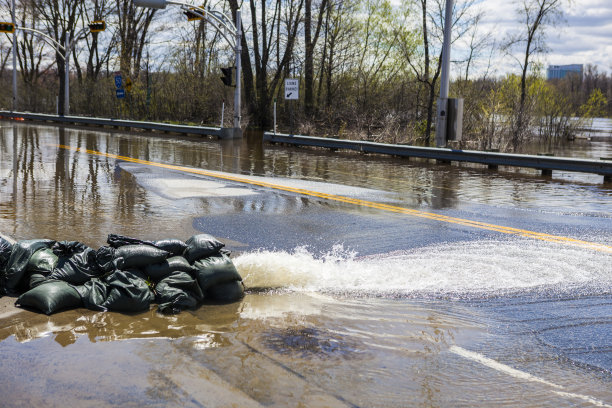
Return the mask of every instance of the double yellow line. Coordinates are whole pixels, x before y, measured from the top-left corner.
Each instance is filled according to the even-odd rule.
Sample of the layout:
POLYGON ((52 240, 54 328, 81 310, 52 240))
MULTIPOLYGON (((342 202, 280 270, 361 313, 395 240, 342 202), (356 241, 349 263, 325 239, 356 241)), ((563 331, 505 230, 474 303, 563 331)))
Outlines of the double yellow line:
POLYGON ((569 245, 594 250, 612 253, 612 246, 603 244, 526 230, 448 216, 364 200, 337 195, 290 187, 263 181, 252 180, 248 178, 217 173, 205 170, 155 162, 75 147, 63 145, 54 145, 60 148, 120 160, 201 175, 214 178, 268 188, 314 197, 366 207, 396 213, 409 215, 422 218, 508 234, 544 241, 569 245))

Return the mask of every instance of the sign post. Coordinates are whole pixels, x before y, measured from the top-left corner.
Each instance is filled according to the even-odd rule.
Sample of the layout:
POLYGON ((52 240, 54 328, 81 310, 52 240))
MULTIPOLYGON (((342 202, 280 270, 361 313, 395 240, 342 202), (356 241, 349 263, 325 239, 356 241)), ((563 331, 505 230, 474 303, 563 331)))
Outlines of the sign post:
POLYGON ((299 80, 297 79, 285 79, 285 100, 298 100, 299 98, 299 80))
MULTIPOLYGON (((285 100, 299 100, 299 79, 291 79, 287 78, 289 79, 285 79, 285 84, 284 92, 285 100)), ((294 134, 294 125, 293 104, 289 102, 291 128, 289 133, 294 134)))

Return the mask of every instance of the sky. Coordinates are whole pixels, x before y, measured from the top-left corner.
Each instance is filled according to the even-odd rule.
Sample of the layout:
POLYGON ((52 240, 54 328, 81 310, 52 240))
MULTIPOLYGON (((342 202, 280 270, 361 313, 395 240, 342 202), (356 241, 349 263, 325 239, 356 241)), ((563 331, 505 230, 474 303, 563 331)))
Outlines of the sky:
MULTIPOLYGON (((539 57, 539 61, 546 67, 550 65, 583 64, 592 64, 598 67, 599 72, 612 73, 612 0, 572 0, 570 4, 565 0, 563 7, 563 21, 555 27, 546 27, 546 42, 550 52, 539 57)), ((518 1, 502 0, 481 0, 476 3, 484 12, 484 16, 480 26, 483 33, 491 33, 490 37, 501 42, 510 32, 521 28, 517 11, 518 1)), ((502 75, 509 72, 518 72, 519 68, 517 61, 509 57, 497 56, 494 67, 497 75, 502 75)), ((478 69, 483 69, 482 62, 478 69)))

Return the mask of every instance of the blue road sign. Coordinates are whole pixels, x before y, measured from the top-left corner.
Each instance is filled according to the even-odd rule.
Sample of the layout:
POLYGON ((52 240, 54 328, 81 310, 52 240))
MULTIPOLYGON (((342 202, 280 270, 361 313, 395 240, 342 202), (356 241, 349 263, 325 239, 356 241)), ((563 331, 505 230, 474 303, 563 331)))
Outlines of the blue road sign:
POLYGON ((122 76, 120 75, 116 75, 115 78, 115 84, 118 89, 122 88, 122 76))
POLYGON ((116 97, 119 98, 125 98, 125 90, 123 89, 117 89, 116 92, 116 97))

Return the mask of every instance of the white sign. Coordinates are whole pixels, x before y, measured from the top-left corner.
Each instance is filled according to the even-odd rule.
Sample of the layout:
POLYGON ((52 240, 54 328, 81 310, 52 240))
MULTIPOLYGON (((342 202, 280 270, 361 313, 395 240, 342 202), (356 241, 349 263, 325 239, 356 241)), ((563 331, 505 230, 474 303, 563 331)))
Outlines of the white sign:
POLYGON ((299 80, 297 79, 285 79, 285 87, 284 92, 286 101, 287 100, 298 100, 299 98, 299 80))

